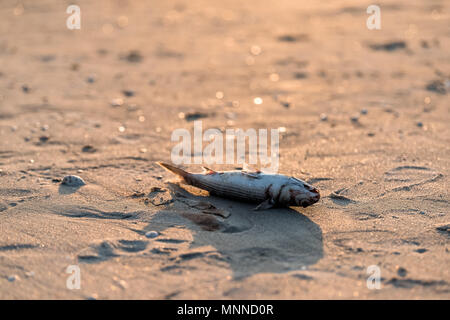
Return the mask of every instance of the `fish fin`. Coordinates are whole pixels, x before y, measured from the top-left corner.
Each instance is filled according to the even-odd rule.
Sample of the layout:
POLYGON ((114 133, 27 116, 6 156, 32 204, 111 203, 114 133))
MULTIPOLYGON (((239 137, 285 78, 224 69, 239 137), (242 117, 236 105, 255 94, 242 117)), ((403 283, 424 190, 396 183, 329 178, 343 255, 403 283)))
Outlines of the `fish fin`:
POLYGON ((242 172, 240 173, 246 176, 251 178, 258 179, 261 177, 259 175, 258 177, 258 172, 242 172))
POLYGON ((253 210, 255 211, 266 210, 271 208, 274 207, 275 203, 273 199, 271 198, 269 198, 261 203, 256 207, 253 210))
POLYGON ((251 174, 256 175, 262 172, 262 171, 258 169, 254 170, 251 169, 247 163, 244 163, 241 171, 243 173, 251 174))
POLYGON ((169 171, 170 171, 184 178, 188 177, 190 174, 187 172, 179 168, 169 164, 161 162, 157 162, 157 164, 161 166, 169 171))
POLYGON ((217 172, 205 166, 202 166, 203 170, 203 174, 209 175, 217 173, 217 172))

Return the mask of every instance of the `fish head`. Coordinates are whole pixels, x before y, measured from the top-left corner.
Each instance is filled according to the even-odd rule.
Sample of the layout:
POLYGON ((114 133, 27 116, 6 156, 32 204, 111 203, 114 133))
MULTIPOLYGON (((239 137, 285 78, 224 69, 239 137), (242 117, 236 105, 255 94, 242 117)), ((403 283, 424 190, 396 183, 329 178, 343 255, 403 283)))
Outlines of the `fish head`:
POLYGON ((320 197, 319 191, 314 187, 305 182, 295 178, 292 178, 293 182, 289 187, 290 201, 290 205, 306 207, 315 203, 319 201, 320 197))

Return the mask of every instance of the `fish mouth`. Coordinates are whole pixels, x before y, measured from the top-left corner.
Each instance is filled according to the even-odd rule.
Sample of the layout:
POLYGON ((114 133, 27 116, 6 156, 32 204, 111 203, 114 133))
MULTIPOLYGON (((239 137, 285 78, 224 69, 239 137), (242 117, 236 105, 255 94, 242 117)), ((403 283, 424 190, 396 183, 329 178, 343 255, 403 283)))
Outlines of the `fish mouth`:
POLYGON ((314 202, 312 203, 315 203, 319 201, 320 199, 320 194, 317 190, 316 193, 314 197, 313 198, 314 202))
POLYGON ((315 202, 313 202, 309 200, 304 200, 301 202, 301 206, 304 208, 305 208, 313 204, 315 202))
POLYGON ((300 205, 304 208, 305 208, 319 201, 320 197, 320 194, 317 192, 315 195, 308 199, 305 199, 300 202, 300 205))

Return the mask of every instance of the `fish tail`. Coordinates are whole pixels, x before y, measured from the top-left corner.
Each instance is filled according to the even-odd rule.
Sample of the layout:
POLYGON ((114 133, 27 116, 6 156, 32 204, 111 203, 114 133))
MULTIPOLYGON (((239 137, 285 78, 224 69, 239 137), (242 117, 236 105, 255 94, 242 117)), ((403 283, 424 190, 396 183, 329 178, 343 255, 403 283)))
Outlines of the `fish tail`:
POLYGON ((162 162, 158 162, 156 163, 169 171, 170 171, 184 178, 185 180, 190 175, 189 173, 179 168, 169 164, 162 162))

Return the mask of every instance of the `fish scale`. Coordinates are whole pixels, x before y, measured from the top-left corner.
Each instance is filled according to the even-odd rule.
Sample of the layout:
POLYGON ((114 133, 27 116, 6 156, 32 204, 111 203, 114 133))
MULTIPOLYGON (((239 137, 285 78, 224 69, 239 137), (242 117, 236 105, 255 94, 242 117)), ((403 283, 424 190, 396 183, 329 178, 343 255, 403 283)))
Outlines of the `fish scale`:
POLYGON ((241 199, 247 199, 252 202, 257 201, 261 201, 265 200, 265 196, 262 192, 258 193, 248 188, 243 188, 239 186, 235 186, 232 184, 228 184, 228 185, 215 182, 210 183, 206 182, 200 180, 199 184, 205 186, 201 189, 207 190, 215 194, 224 196, 235 197, 241 199))

